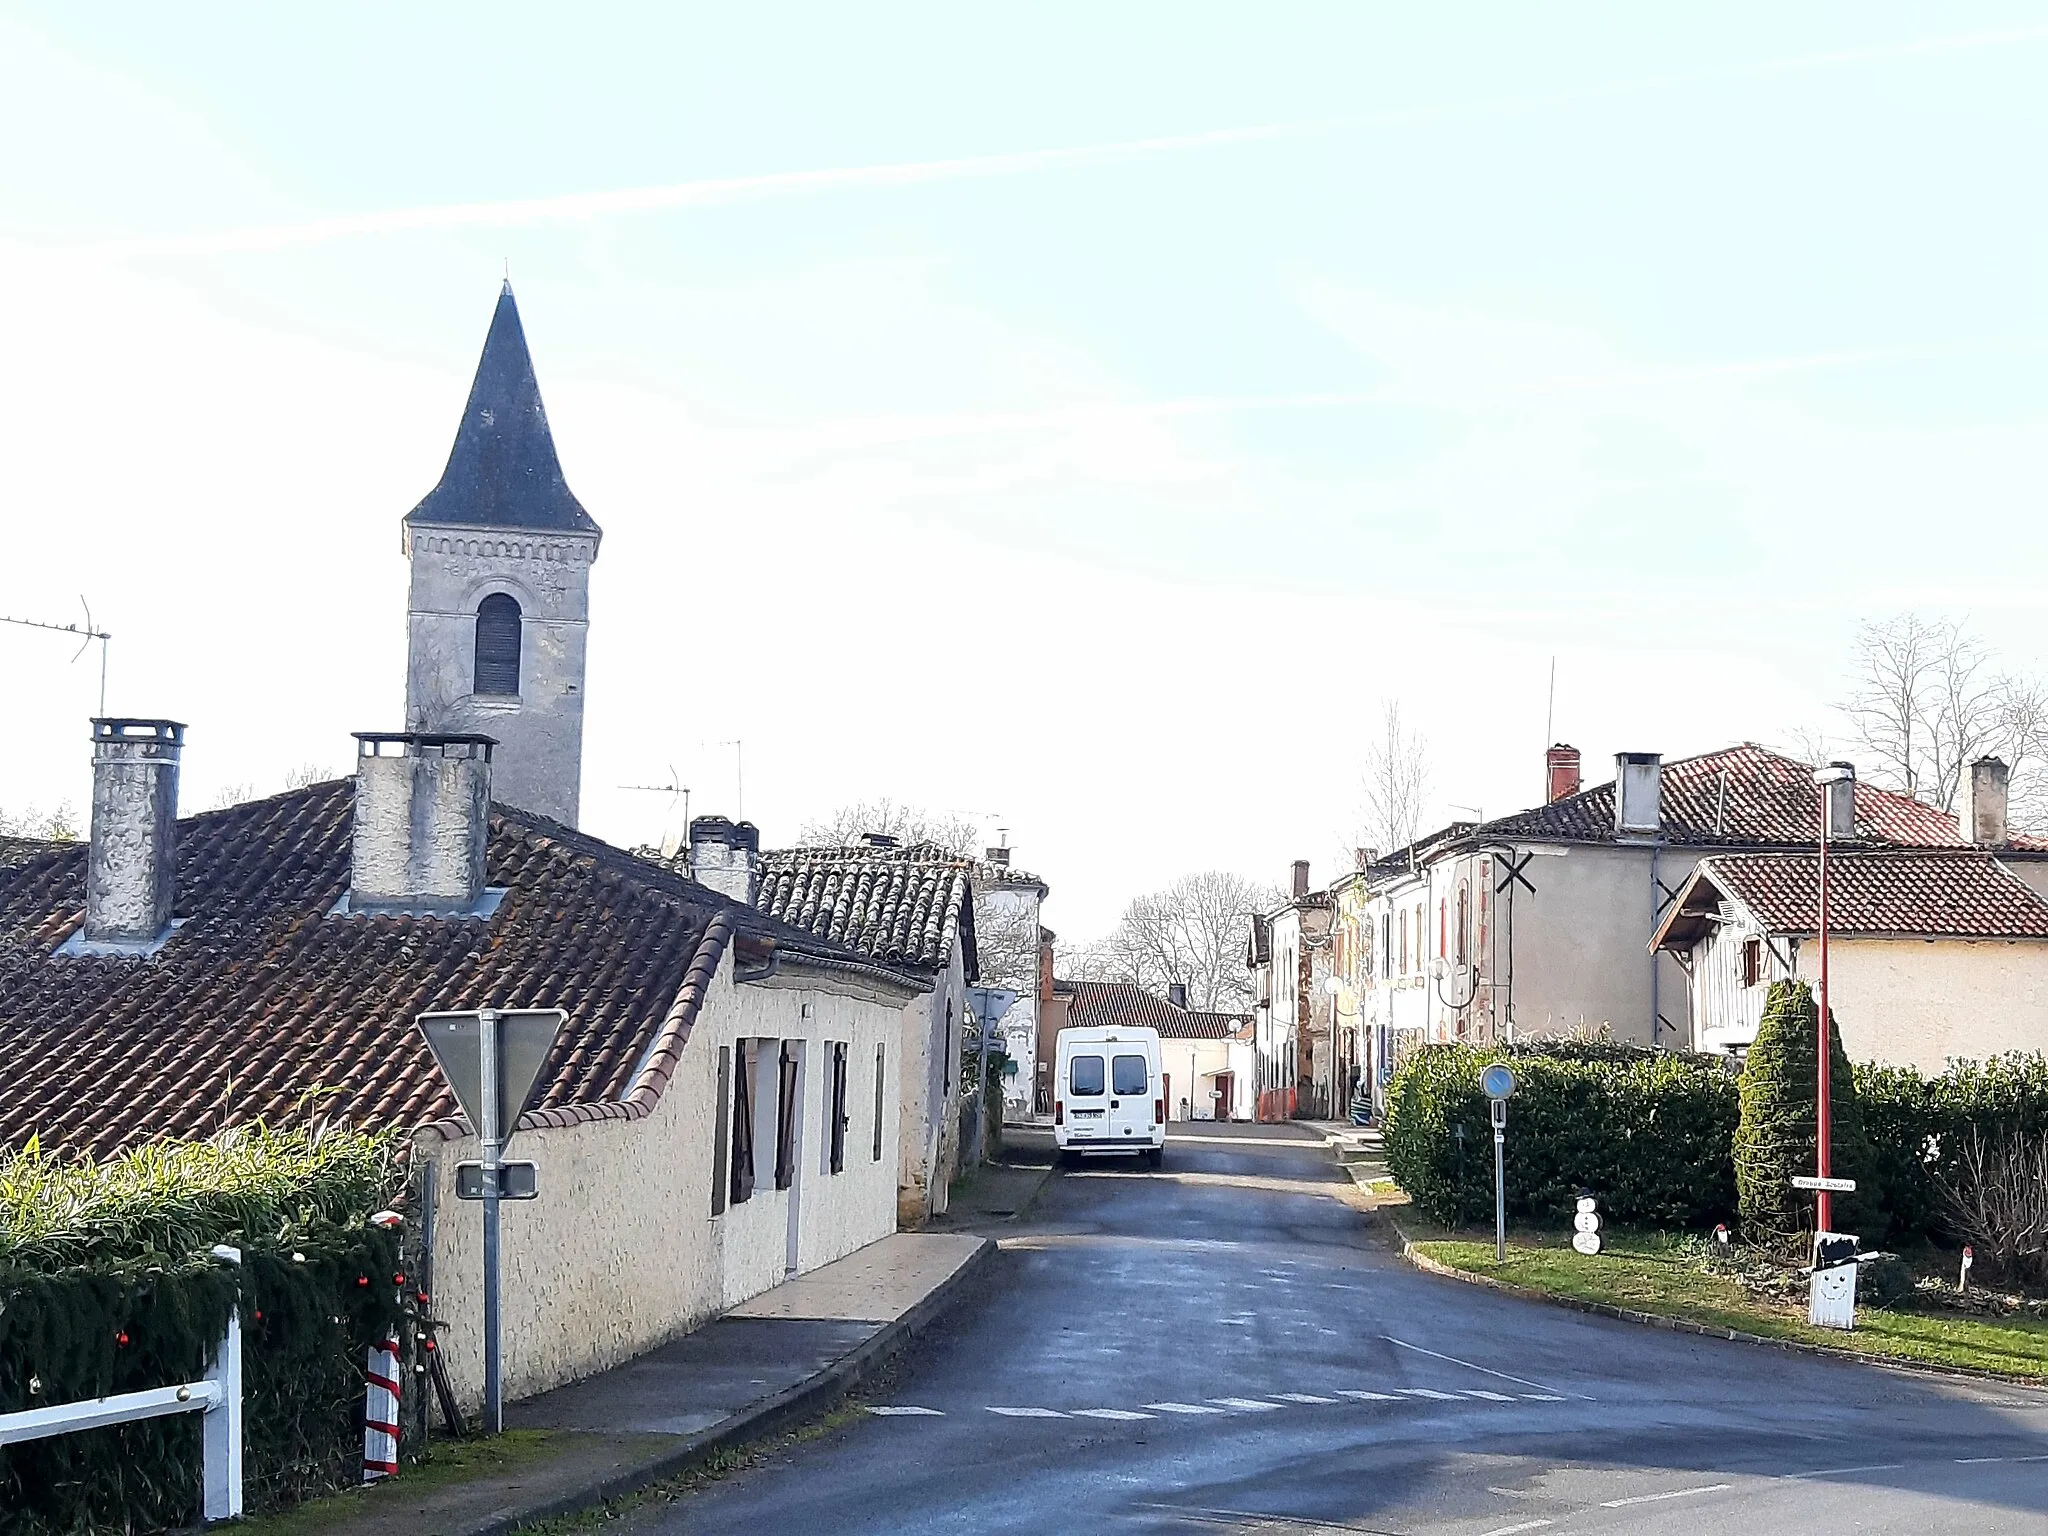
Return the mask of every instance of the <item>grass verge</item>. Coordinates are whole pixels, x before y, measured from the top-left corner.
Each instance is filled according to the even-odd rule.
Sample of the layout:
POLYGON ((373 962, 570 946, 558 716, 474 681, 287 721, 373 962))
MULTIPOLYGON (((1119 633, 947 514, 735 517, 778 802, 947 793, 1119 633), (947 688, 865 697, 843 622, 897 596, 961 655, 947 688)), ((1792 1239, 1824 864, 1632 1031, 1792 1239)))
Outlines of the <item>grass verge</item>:
POLYGON ((1455 1234, 1409 1231, 1417 1252, 1447 1267, 1554 1296, 1617 1307, 1780 1340, 1817 1344, 1907 1363, 1968 1368, 2048 1381, 2048 1321, 2031 1317, 1983 1318, 1861 1307, 1853 1335, 1808 1326, 1802 1308, 1775 1303, 1748 1290, 1731 1277, 1710 1271, 1687 1242, 1657 1235, 1603 1234, 1609 1240, 1601 1255, 1587 1257, 1570 1248, 1568 1236, 1542 1233, 1512 1234, 1505 1263, 1496 1263, 1494 1245, 1455 1234))
POLYGON ((251 1519, 235 1528, 249 1536, 319 1536, 378 1507, 381 1501, 395 1499, 409 1500, 443 1486, 507 1474, 543 1460, 553 1452, 559 1434, 549 1430, 509 1430, 496 1437, 435 1441, 428 1460, 406 1467, 400 1479, 352 1489, 310 1500, 289 1510, 251 1519))

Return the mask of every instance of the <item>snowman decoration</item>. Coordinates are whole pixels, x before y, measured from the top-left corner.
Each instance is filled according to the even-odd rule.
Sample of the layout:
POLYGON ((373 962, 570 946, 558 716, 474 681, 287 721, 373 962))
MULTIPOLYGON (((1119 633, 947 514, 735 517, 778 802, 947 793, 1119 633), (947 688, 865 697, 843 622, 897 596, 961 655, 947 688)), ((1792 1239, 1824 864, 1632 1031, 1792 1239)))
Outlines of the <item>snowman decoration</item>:
POLYGON ((1589 1193, 1582 1191, 1576 1202, 1572 1245, 1578 1253, 1588 1256, 1598 1255, 1602 1251, 1601 1224, 1596 1198, 1589 1193))

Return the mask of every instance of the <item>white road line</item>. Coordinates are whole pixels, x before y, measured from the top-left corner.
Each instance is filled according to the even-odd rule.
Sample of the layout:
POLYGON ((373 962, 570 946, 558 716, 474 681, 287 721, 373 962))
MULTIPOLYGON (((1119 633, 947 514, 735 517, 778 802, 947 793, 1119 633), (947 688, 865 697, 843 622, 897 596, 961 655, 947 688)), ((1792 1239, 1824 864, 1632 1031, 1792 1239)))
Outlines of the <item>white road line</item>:
POLYGON ((1539 1518, 1533 1520, 1496 1528, 1481 1535, 1484 1536, 1516 1536, 1516 1534, 1553 1526, 1554 1522, 1548 1519, 1539 1518))
POLYGON ((1393 1394, 1353 1389, 1340 1389, 1338 1394, 1342 1397, 1362 1401, 1397 1401, 1397 1397, 1393 1394))
POLYGON ((1561 1395, 1548 1393, 1525 1393, 1520 1396, 1526 1400, 1546 1402, 1558 1402, 1568 1400, 1561 1395))
MULTIPOLYGON (((1428 1349, 1388 1335, 1382 1335, 1385 1341, 1404 1348, 1525 1386, 1544 1391, 1554 1390, 1545 1385, 1428 1349)), ((1585 1401, 1593 1401, 1580 1395, 1585 1401)))
POLYGON ((1824 1469, 1819 1469, 1803 1473, 1785 1475, 1786 1480, 1797 1480, 1869 1472, 1881 1470, 1893 1470, 1904 1469, 1905 1463, 1894 1463, 1824 1469))
POLYGON ((1227 1408, 1250 1412, 1279 1411, 1279 1404, 1272 1402, 1239 1397, 1226 1397, 1207 1400, 1211 1403, 1227 1408))
POLYGON ((1599 1508, 1619 1508, 1726 1490, 1734 1485, 1724 1483, 1718 1483, 1600 1502, 1599 1508))
POLYGON ((1271 1394, 1274 1398, 1299 1404, 1320 1405, 1327 1405, 1337 1403, 1337 1398, 1296 1392, 1283 1392, 1271 1394))
POLYGON ((1514 1396, 1481 1389, 1463 1389, 1463 1396, 1495 1402, 1511 1402, 1515 1400, 1514 1396))
POLYGON ((1218 1407, 1172 1402, 1145 1403, 1146 1408, 1162 1412, 1185 1415, 1216 1415, 1224 1413, 1225 1409, 1218 1407))
POLYGON ((988 1406, 987 1411, 1001 1416, 1023 1418, 1064 1418, 1068 1416, 1060 1411, 1039 1407, 1010 1407, 988 1406))
POLYGON ((1115 1421, 1126 1421, 1149 1420, 1157 1416, 1149 1413, 1114 1408, 1072 1409, 1072 1415, 1115 1421))
POLYGON ((1459 1401, 1458 1394, 1429 1389, 1416 1388, 1414 1389, 1398 1389, 1401 1395, 1440 1401, 1459 1401))
POLYGON ((921 1406, 886 1406, 868 1405, 867 1412, 879 1416, 944 1416, 943 1411, 921 1406))

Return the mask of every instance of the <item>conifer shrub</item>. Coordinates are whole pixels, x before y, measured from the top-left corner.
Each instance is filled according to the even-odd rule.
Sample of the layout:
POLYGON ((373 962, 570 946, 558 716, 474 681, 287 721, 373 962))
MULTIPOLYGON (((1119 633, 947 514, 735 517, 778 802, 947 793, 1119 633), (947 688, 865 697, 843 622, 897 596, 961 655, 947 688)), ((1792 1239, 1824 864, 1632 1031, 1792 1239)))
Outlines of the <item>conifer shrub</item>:
MULTIPOLYGON (((1774 981, 1740 1078, 1740 1122, 1732 1145, 1742 1233, 1752 1243, 1789 1245, 1814 1228, 1814 1195, 1791 1186, 1793 1176, 1813 1174, 1816 1164, 1818 1011, 1809 985, 1802 981, 1774 981)), ((1876 1186, 1876 1162, 1866 1132, 1854 1074, 1836 1028, 1830 1030, 1830 1167, 1832 1175, 1857 1181, 1856 1194, 1834 1196, 1834 1230, 1858 1233, 1870 1245, 1886 1236, 1884 1208, 1876 1186)))
MULTIPOLYGON (((208 1142, 150 1146, 100 1161, 59 1159, 31 1146, 0 1159, 0 1413, 199 1380, 216 1354, 231 1309, 240 1308, 243 1336, 246 1501, 251 1513, 360 1478, 364 1349, 404 1328, 397 1238, 367 1220, 399 1197, 401 1176, 393 1140, 350 1132, 272 1132, 253 1127, 208 1142), (242 1249, 239 1271, 209 1256, 216 1243, 242 1249)), ((191 1413, 0 1448, 0 1536, 156 1531, 184 1527, 197 1518, 201 1468, 199 1415, 191 1413)))
POLYGON ((1556 1224, 1569 1219, 1581 1188, 1593 1190, 1607 1219, 1626 1226, 1694 1227, 1729 1217, 1736 1203, 1729 1150, 1738 1115, 1735 1079, 1722 1060, 1602 1043, 1546 1042, 1516 1047, 1425 1046, 1407 1058, 1389 1086, 1383 1137, 1390 1171, 1426 1218, 1453 1227, 1482 1219, 1493 1212, 1492 1129, 1479 1075, 1495 1060, 1509 1063, 1519 1083, 1510 1105, 1504 1173, 1507 1210, 1513 1220, 1556 1224))

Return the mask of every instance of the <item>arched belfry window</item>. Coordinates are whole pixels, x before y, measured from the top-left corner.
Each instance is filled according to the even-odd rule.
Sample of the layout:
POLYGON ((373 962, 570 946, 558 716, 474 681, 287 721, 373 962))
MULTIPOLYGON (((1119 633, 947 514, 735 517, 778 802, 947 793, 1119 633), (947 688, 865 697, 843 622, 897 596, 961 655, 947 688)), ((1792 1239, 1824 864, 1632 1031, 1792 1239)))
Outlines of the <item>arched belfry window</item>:
POLYGON ((477 610, 473 693, 516 696, 520 690, 521 610, 516 599, 502 592, 484 597, 477 610))

